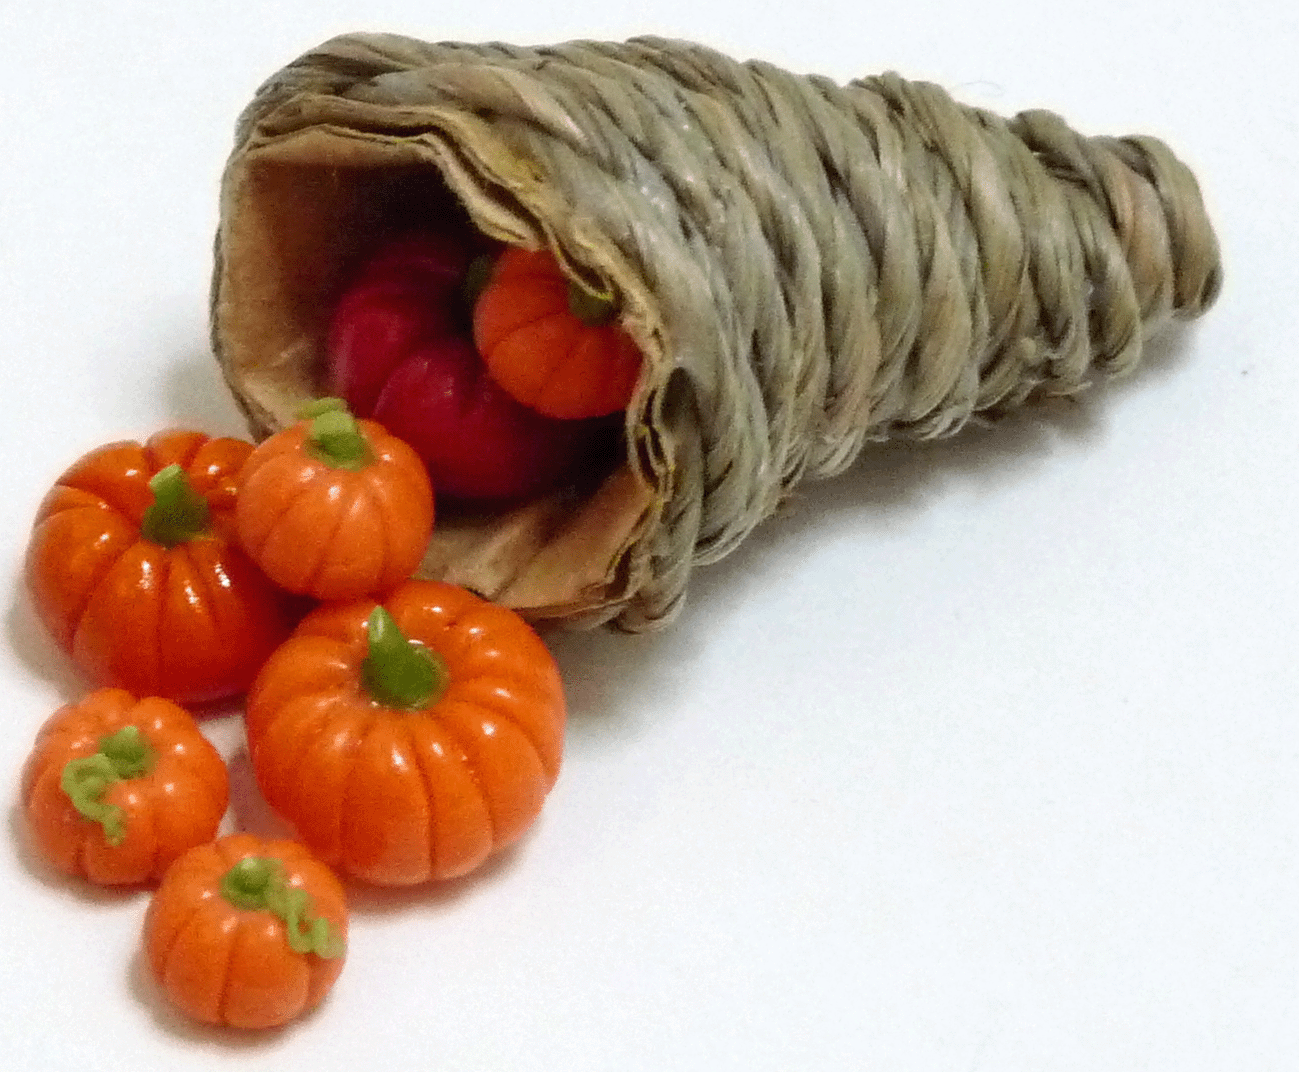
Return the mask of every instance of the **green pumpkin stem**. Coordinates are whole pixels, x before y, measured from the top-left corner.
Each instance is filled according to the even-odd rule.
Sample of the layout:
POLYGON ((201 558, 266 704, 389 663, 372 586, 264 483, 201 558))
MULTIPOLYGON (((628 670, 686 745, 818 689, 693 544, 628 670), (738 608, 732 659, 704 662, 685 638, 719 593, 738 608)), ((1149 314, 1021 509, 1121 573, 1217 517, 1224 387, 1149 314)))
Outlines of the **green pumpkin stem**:
POLYGON ((315 400, 302 408, 299 413, 300 418, 310 422, 307 432, 307 448, 313 456, 335 468, 354 470, 363 468, 373 460, 370 446, 344 400, 332 396, 315 400))
POLYGON ((576 282, 569 280, 567 291, 568 305, 571 313, 585 325, 595 327, 607 325, 614 320, 617 312, 617 303, 612 293, 594 293, 576 282))
POLYGON ((444 660, 434 651, 405 637, 388 611, 382 606, 377 606, 367 621, 368 653, 362 665, 362 679, 365 689, 375 701, 389 707, 405 710, 422 710, 436 702, 445 691, 448 683, 448 671, 444 660))
POLYGON ((210 511, 207 500, 194 490, 180 464, 172 464, 162 469, 150 479, 149 486, 154 498, 143 514, 140 534, 147 540, 165 547, 172 547, 203 535, 208 531, 210 511))
POLYGON ((461 296, 465 307, 471 315, 480 296, 490 282, 496 259, 492 253, 482 253, 472 258, 468 265, 461 283, 461 296))
POLYGON ((289 885, 285 879, 281 862, 277 858, 249 856, 241 860, 228 870, 221 879, 220 893, 232 906, 249 911, 269 911, 284 923, 287 943, 294 952, 301 954, 313 953, 327 959, 341 956, 345 948, 344 942, 327 920, 313 915, 311 898, 306 891, 289 885))
POLYGON ((126 837, 125 818, 121 807, 103 802, 103 795, 113 783, 143 776, 153 769, 156 757, 146 738, 135 725, 128 725, 112 735, 102 738, 95 753, 70 760, 62 770, 60 786, 80 815, 101 825, 107 842, 114 847, 120 845, 126 837))

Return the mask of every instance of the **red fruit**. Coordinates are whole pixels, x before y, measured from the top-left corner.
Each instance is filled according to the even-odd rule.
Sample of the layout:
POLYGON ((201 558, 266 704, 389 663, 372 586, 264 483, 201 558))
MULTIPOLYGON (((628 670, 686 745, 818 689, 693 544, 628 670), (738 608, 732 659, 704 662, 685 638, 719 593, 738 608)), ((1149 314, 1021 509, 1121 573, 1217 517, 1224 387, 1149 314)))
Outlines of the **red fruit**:
POLYGON ((331 392, 345 399, 354 415, 371 418, 378 395, 391 372, 415 347, 425 341, 467 331, 463 282, 472 254, 468 242, 456 237, 429 233, 394 239, 371 256, 335 308, 328 343, 331 392))
POLYGON ((478 251, 476 243, 467 235, 447 232, 425 232, 392 239, 383 245, 367 259, 361 273, 365 279, 394 278, 405 282, 417 275, 430 286, 453 290, 460 286, 469 262, 478 251))
POLYGON ((425 460, 434 487, 443 494, 461 498, 507 500, 536 496, 557 486, 579 466, 584 457, 601 454, 608 421, 569 421, 546 418, 514 400, 492 380, 469 340, 455 336, 445 336, 410 353, 390 374, 375 406, 373 418, 404 440, 425 460))
POLYGON ((380 394, 392 373, 423 342, 456 334, 447 303, 431 301, 414 279, 396 280, 381 277, 373 281, 363 281, 347 292, 336 307, 329 340, 331 393, 344 399, 356 417, 372 418, 380 394))

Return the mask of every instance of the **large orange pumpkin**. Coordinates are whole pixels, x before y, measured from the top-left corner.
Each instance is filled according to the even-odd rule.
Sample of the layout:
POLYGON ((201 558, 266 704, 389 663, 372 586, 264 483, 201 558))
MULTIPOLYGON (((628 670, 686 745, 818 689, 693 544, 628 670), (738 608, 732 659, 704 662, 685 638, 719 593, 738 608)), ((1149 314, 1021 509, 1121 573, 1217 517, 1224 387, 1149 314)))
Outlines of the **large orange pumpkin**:
POLYGON ((99 685, 121 687, 141 696, 162 696, 184 703, 214 700, 243 692, 269 653, 288 635, 292 620, 283 594, 249 562, 234 540, 232 516, 240 470, 254 449, 248 442, 190 431, 167 431, 140 442, 117 442, 88 453, 59 478, 38 509, 26 560, 26 578, 39 617, 80 668, 99 685))
POLYGON ((382 599, 321 606, 305 617, 291 638, 269 659, 246 698, 246 725, 252 764, 264 796, 323 861, 357 878, 381 885, 407 885, 464 874, 527 831, 559 772, 566 706, 558 670, 545 645, 521 617, 462 588, 439 582, 410 580, 382 599))

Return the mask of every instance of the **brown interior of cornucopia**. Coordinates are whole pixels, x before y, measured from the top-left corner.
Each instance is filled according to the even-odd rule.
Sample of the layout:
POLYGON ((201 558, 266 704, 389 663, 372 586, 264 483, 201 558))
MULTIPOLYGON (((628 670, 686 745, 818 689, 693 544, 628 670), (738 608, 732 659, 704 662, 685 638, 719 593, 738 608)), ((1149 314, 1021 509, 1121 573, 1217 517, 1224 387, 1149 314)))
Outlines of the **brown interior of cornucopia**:
MULTIPOLYGON (((358 263, 386 240, 418 229, 473 226, 498 242, 537 248, 547 243, 539 228, 528 229, 522 210, 473 219, 436 167, 397 161, 385 166, 347 166, 334 146, 327 165, 261 161, 244 169, 239 190, 226 191, 241 207, 224 225, 217 268, 220 285, 213 313, 214 340, 229 384, 259 438, 293 421, 304 401, 330 393, 325 348, 331 314, 358 263)), ((585 457, 562 488, 526 502, 477 502, 438 497, 435 530, 419 573, 465 586, 516 609, 535 620, 587 626, 609 618, 636 592, 646 567, 635 547, 657 508, 653 489, 632 462, 626 443, 635 441, 634 420, 624 414, 621 426, 615 416, 608 441, 585 457)))

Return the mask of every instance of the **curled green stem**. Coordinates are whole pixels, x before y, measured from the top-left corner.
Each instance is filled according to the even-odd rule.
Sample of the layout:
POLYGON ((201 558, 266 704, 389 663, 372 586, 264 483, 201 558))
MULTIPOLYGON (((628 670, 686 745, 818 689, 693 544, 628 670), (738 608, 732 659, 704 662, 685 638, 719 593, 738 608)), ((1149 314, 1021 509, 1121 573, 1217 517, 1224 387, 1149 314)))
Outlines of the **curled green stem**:
POLYGON ((150 479, 149 486, 154 498, 143 514, 140 532, 145 539, 165 547, 172 547, 205 534, 209 526, 209 507, 206 499, 193 488, 180 464, 172 464, 162 469, 150 479))
POLYGON ((449 675, 445 662, 437 653, 405 636, 386 608, 377 605, 367 621, 368 653, 362 665, 362 681, 367 691, 374 700, 386 706, 404 710, 421 710, 435 703, 446 690, 449 675))
POLYGON ((285 878, 281 861, 273 857, 250 856, 241 860, 227 871, 221 881, 221 894, 231 905, 247 911, 269 911, 284 923, 287 943, 294 952, 301 954, 313 953, 325 959, 341 956, 346 948, 342 938, 326 919, 314 915, 311 897, 306 891, 289 885, 285 878))
POLYGON ((307 432, 307 448, 313 456, 335 468, 355 470, 363 468, 372 461, 372 453, 368 442, 344 400, 332 396, 315 400, 300 409, 300 417, 310 422, 307 432))
POLYGON ((128 725, 112 735, 102 738, 95 753, 70 760, 63 768, 60 786, 80 815, 102 826, 106 842, 116 847, 124 841, 126 834, 124 813, 120 807, 104 802, 103 797, 113 783, 143 776, 152 770, 156 757, 146 738, 135 725, 128 725))

